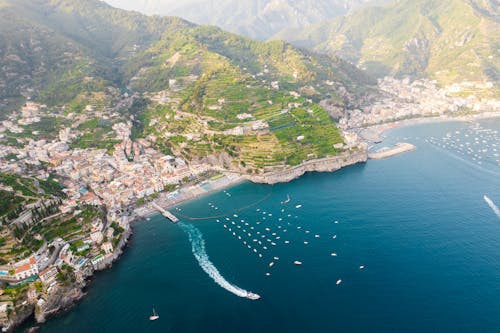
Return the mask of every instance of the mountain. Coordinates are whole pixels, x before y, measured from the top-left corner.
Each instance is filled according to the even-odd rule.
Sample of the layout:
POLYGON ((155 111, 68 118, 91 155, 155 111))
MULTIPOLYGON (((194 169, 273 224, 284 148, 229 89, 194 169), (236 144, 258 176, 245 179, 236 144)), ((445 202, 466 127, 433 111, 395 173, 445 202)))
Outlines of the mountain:
POLYGON ((142 0, 137 1, 117 0, 105 0, 110 4, 117 7, 136 10, 147 14, 166 15, 177 15, 195 23, 215 25, 232 32, 261 40, 265 40, 285 29, 307 27, 317 22, 346 14, 352 9, 367 3, 382 2, 381 0, 260 0, 190 0, 181 2, 169 0, 142 0))
POLYGON ((466 81, 479 83, 492 82, 498 83, 500 79, 500 62, 499 58, 500 36, 500 6, 497 0, 457 0, 443 1, 421 0, 401 0, 391 5, 362 8, 344 17, 325 22, 305 30, 292 30, 279 34, 274 38, 284 38, 298 45, 311 48, 317 51, 338 55, 364 68, 370 73, 377 76, 391 75, 434 78, 444 85, 466 81))
POLYGON ((21 95, 27 98, 40 98, 43 102, 52 103, 68 102, 83 91, 100 91, 120 80, 116 62, 120 60, 128 59, 137 48, 148 46, 181 20, 174 18, 148 18, 143 15, 116 10, 99 1, 72 1, 25 0, 13 1, 0 1, 0 41, 4 47, 0 48, 0 55, 2 70, 0 74, 1 99, 0 106, 7 107, 7 103, 17 101, 21 95))
POLYGON ((132 139, 147 138, 156 147, 166 153, 181 156, 188 160, 203 160, 227 167, 259 170, 276 165, 297 164, 306 159, 338 154, 339 150, 332 146, 343 141, 339 132, 326 111, 317 104, 322 102, 339 109, 355 107, 373 90, 374 81, 357 68, 338 58, 309 52, 282 41, 260 42, 235 35, 214 27, 198 26, 174 17, 152 17, 113 8, 98 0, 1 0, 0 15, 1 19, 0 40, 5 47, 0 50, 0 85, 7 88, 0 90, 0 99, 4 117, 17 118, 19 107, 27 100, 47 105, 28 107, 40 113, 41 122, 16 127, 8 123, 10 129, 1 141, 19 145, 30 139, 54 139, 62 127, 71 127, 74 138, 69 145, 74 148, 104 148, 112 150, 118 139, 115 133, 120 123, 133 122, 132 139))

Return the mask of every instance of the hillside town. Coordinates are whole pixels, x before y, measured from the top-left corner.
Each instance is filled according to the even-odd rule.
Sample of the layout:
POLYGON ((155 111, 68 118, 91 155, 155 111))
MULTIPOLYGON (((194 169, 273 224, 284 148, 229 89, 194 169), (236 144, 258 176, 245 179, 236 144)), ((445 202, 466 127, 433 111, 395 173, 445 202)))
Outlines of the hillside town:
POLYGON ((464 92, 464 87, 459 85, 442 88, 438 86, 436 82, 428 79, 421 79, 412 81, 408 79, 398 79, 390 77, 386 77, 378 80, 378 87, 383 95, 379 100, 361 109, 346 110, 343 117, 339 118, 339 127, 345 130, 357 129, 406 119, 447 115, 451 116, 490 112, 498 112, 500 108, 500 100, 491 98, 480 98, 472 94, 462 98, 459 94, 464 92))
MULTIPOLYGON (((0 266, 0 326, 5 328, 20 321, 35 308, 38 320, 43 322, 45 315, 74 302, 82 296, 81 288, 86 285, 86 280, 94 271, 103 269, 111 264, 119 255, 131 232, 130 223, 133 218, 135 205, 154 194, 167 190, 172 191, 181 183, 201 177, 210 170, 210 166, 202 164, 189 164, 181 158, 163 154, 153 149, 145 139, 139 139, 133 142, 129 138, 132 124, 128 123, 116 123, 113 130, 122 141, 115 145, 112 154, 103 149, 70 149, 71 128, 60 129, 58 139, 48 142, 44 140, 30 140, 24 147, 0 145, 0 173, 7 174, 29 175, 35 179, 46 180, 53 177, 59 181, 65 197, 58 201, 58 212, 45 218, 43 224, 50 228, 50 223, 57 225, 55 221, 76 219, 83 231, 48 241, 38 233, 33 237, 44 242, 42 246, 27 257, 20 256, 0 266), (96 213, 86 222, 87 211, 96 213)), ((12 226, 34 229, 37 225, 33 211, 52 202, 47 198, 39 198, 36 203, 25 206, 24 210, 11 220, 3 221, 12 226)), ((25 121, 24 112, 16 124, 8 120, 2 123, 4 130, 15 130, 19 123, 25 121)), ((8 240, 10 230, 4 227, 1 234, 8 240)), ((12 187, 2 185, 0 190, 15 191, 12 187)))

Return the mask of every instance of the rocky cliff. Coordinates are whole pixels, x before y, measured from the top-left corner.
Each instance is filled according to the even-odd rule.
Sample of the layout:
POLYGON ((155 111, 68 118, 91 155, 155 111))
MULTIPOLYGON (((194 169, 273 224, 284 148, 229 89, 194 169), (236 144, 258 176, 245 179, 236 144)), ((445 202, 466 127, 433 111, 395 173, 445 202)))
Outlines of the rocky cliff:
POLYGON ((366 162, 368 158, 367 153, 367 148, 364 146, 355 151, 345 152, 336 156, 307 161, 297 166, 278 170, 258 175, 241 175, 246 179, 255 183, 273 184, 287 182, 298 178, 307 172, 331 172, 339 170, 340 168, 358 163, 366 162))

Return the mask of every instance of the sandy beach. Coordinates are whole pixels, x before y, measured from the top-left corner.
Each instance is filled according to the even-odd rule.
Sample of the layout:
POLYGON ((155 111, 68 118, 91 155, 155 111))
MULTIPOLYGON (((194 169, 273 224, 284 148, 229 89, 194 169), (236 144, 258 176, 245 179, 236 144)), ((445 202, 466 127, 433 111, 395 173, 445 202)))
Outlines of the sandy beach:
MULTIPOLYGON (((222 174, 194 185, 179 188, 179 189, 173 192, 164 192, 160 193, 158 198, 154 199, 153 202, 165 209, 171 208, 181 204, 218 191, 237 185, 246 181, 243 177, 232 174, 222 174)), ((145 219, 159 212, 149 204, 137 208, 134 212, 138 219, 145 219)))

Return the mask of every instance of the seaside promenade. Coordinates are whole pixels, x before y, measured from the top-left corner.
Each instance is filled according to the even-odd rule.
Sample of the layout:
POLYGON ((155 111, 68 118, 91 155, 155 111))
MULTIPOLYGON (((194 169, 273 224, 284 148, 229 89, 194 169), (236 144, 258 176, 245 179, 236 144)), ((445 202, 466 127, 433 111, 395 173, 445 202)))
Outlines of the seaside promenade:
POLYGON ((224 174, 223 175, 211 178, 200 183, 199 184, 183 187, 173 192, 167 193, 160 193, 159 197, 152 201, 152 205, 147 205, 137 208, 135 211, 136 216, 142 218, 146 218, 158 212, 157 206, 163 209, 167 209, 202 196, 236 185, 244 181, 244 179, 238 175, 224 174))

